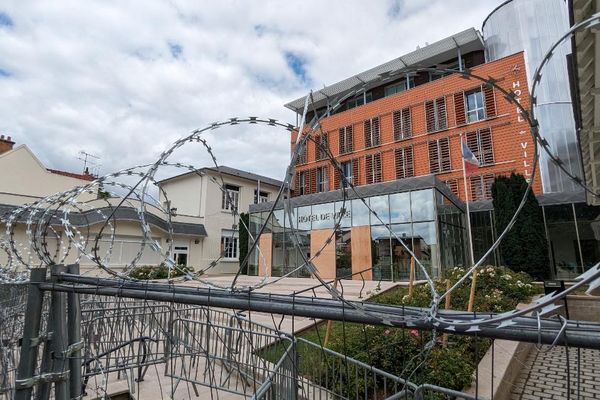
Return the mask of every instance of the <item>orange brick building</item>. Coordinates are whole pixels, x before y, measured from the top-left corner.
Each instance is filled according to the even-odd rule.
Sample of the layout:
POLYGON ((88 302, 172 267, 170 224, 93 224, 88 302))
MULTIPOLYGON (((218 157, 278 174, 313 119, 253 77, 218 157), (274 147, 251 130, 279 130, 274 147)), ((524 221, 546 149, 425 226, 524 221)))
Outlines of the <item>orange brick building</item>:
MULTIPOLYGON (((506 100, 501 92, 473 78, 467 79, 460 74, 453 74, 419 84, 400 92, 377 98, 376 92, 381 92, 406 78, 384 83, 369 90, 371 101, 348 109, 348 99, 341 111, 322 119, 320 133, 309 142, 297 164, 294 194, 301 195, 329 191, 341 188, 341 179, 317 143, 326 144, 334 157, 342 164, 348 178, 357 186, 431 174, 447 184, 458 197, 465 201, 461 153, 461 135, 481 163, 478 172, 468 177, 469 201, 491 199, 490 188, 495 176, 516 172, 530 177, 533 160, 533 144, 528 124, 521 115, 515 104, 506 100)), ((514 90, 517 99, 526 110, 529 106, 527 79, 522 52, 488 63, 481 63, 470 68, 471 73, 484 78, 491 77, 505 90, 514 90)), ((291 134, 291 147, 293 152, 298 134, 297 130, 291 134)), ((536 179, 533 192, 541 194, 541 183, 536 179)), ((469 58, 482 60, 475 55, 469 58)), ((419 74, 412 79, 418 82, 419 74)))

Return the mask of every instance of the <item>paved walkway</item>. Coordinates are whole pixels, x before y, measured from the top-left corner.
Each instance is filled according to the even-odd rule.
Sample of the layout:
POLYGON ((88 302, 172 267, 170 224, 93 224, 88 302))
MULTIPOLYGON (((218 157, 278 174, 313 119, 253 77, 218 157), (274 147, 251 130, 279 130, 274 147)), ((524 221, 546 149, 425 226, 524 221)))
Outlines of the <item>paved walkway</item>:
POLYGON ((569 348, 569 367, 567 367, 567 359, 564 347, 558 346, 551 349, 547 346, 543 346, 541 351, 532 350, 512 391, 511 400, 564 399, 600 399, 600 350, 580 349, 579 358, 577 348, 569 348), (567 396, 569 386, 571 395, 567 396), (578 363, 581 367, 578 375, 578 363))

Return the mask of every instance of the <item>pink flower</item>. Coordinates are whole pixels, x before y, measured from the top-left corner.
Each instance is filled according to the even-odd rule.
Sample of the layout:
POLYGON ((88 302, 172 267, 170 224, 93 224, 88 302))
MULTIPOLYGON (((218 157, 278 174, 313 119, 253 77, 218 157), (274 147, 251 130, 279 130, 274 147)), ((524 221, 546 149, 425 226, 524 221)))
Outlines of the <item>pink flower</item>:
POLYGON ((414 329, 412 329, 408 332, 414 337, 419 337, 419 334, 418 330, 414 329))
POLYGON ((390 329, 386 329, 384 332, 385 335, 388 335, 392 332, 391 331, 390 329))

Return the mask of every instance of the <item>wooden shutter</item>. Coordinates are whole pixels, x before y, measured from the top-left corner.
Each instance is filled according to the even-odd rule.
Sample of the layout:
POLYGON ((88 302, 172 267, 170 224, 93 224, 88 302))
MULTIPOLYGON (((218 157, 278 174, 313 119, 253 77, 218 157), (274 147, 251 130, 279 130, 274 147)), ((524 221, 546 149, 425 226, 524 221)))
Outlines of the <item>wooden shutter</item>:
POLYGON ((368 154, 365 158, 366 179, 366 184, 370 184, 373 183, 373 156, 368 154))
POLYGON ((453 194, 454 194, 458 197, 459 197, 458 180, 456 179, 453 179, 445 181, 445 183, 453 194))
POLYGON ((482 180, 480 175, 474 175, 469 178, 470 182, 470 200, 472 201, 479 200, 481 196, 482 190, 482 180))
POLYGON ((372 146, 376 146, 380 145, 380 132, 379 117, 376 117, 371 120, 373 137, 373 141, 372 146))
MULTIPOLYGON (((334 172, 333 176, 334 184, 334 189, 340 189, 341 187, 341 180, 342 182, 341 176, 341 172, 338 168, 334 167, 334 172)), ((340 166, 341 168, 341 163, 340 166)))
POLYGON ((464 92, 458 92, 454 94, 454 102, 456 122, 457 127, 458 126, 466 124, 465 101, 464 96, 464 92))
POLYGON ((414 176, 414 172, 413 153, 413 148, 414 147, 410 146, 405 148, 404 154, 405 162, 405 177, 410 177, 414 176))
POLYGON ((365 122, 364 120, 364 128, 365 144, 365 148, 369 148, 373 146, 371 139, 371 122, 370 120, 366 120, 365 122))
POLYGON ((435 111, 434 102, 432 100, 425 102, 426 120, 427 132, 432 132, 436 130, 435 115, 435 111))
POLYGON ((360 170, 359 165, 360 159, 356 158, 352 160, 352 181, 353 185, 358 186, 360 183, 360 176, 359 174, 360 170))
POLYGON ((481 165, 489 165, 494 163, 493 145, 492 141, 491 132, 490 128, 484 128, 479 130, 480 153, 479 158, 481 165))
POLYGON ((339 129, 339 142, 340 154, 345 154, 351 152, 353 149, 353 141, 352 126, 350 125, 339 129))
POLYGON ((495 179, 495 174, 486 174, 482 175, 470 176, 471 191, 470 189, 471 199, 472 201, 491 199, 491 187, 495 179))
POLYGON ((382 156, 381 152, 373 155, 373 183, 377 183, 382 181, 382 156))
POLYGON ((414 176, 413 165, 413 149, 411 145, 407 147, 401 148, 395 150, 395 155, 396 179, 400 179, 408 177, 414 176))
POLYGON ((466 142, 467 146, 469 149, 475 156, 479 161, 481 165, 481 160, 479 156, 479 149, 478 132, 476 131, 471 131, 473 132, 468 132, 465 134, 466 142))
POLYGON ((441 97, 435 100, 437 119, 437 129, 435 130, 442 130, 447 128, 447 121, 446 108, 445 97, 441 97))
POLYGON ((316 169, 312 169, 308 171, 308 188, 307 193, 316 193, 316 169))
POLYGON ((300 172, 296 172, 294 179, 294 192, 296 196, 300 195, 300 172))
POLYGON ((439 165, 440 167, 439 158, 438 145, 438 141, 431 141, 428 143, 429 161, 430 169, 430 173, 434 174, 440 172, 439 165))
POLYGON ((496 110, 495 97, 494 88, 491 86, 483 85, 483 93, 485 108, 486 118, 488 118, 496 116, 496 110))
POLYGON ((439 139, 439 143, 440 153, 439 157, 440 159, 440 167, 441 171, 451 171, 451 159, 450 154, 449 137, 439 139))

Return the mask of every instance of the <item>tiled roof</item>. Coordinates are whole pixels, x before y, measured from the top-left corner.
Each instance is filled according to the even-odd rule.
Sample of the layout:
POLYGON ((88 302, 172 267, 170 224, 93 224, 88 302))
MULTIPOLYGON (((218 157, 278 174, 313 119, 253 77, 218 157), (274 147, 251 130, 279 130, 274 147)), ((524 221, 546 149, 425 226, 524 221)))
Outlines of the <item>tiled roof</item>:
POLYGON ((89 181, 92 181, 97 178, 90 174, 80 174, 59 170, 51 169, 47 168, 47 171, 56 174, 73 178, 89 181))

